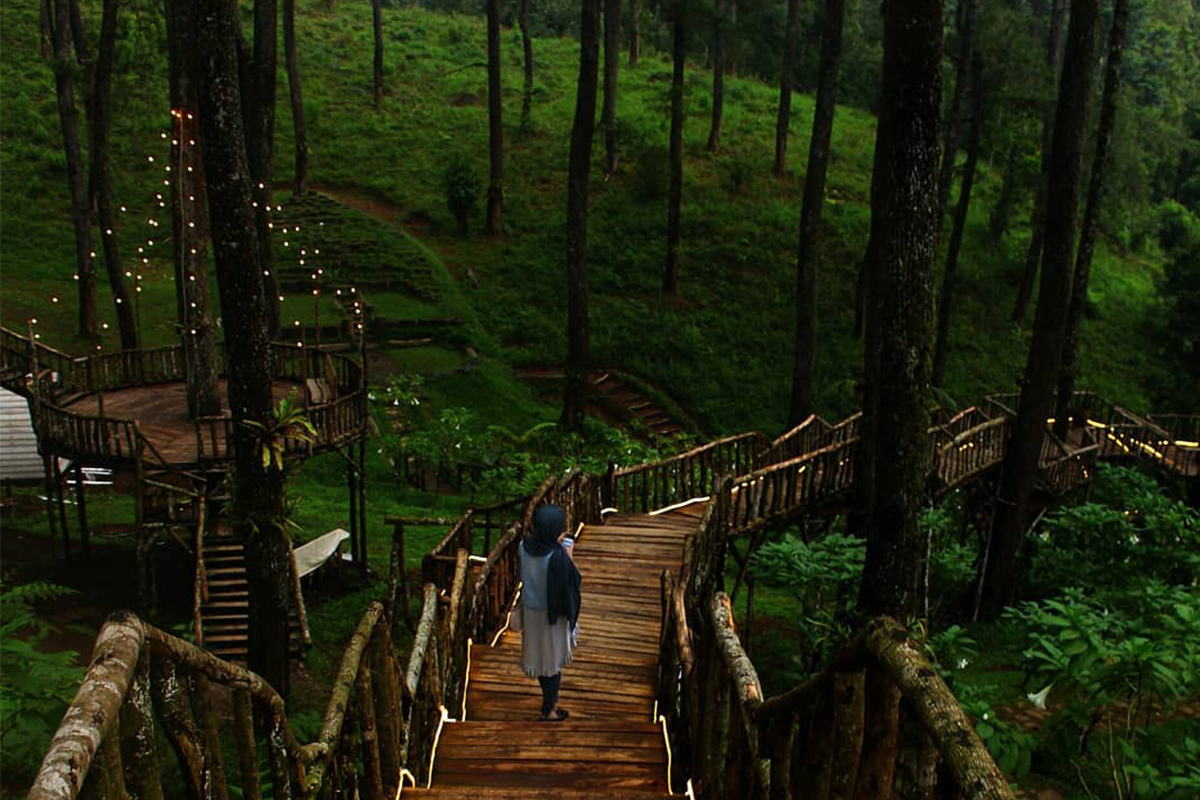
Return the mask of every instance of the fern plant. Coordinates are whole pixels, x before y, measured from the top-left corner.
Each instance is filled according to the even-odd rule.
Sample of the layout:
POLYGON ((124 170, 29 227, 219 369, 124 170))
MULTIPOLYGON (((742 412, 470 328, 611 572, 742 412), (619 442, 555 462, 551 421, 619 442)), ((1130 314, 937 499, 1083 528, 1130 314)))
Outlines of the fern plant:
POLYGON ((31 778, 83 674, 83 668, 77 665, 79 654, 73 651, 44 652, 38 647, 49 633, 49 626, 36 615, 35 604, 76 593, 71 589, 45 582, 33 582, 0 589, 0 671, 4 678, 0 685, 0 748, 4 752, 4 769, 23 779, 31 778))

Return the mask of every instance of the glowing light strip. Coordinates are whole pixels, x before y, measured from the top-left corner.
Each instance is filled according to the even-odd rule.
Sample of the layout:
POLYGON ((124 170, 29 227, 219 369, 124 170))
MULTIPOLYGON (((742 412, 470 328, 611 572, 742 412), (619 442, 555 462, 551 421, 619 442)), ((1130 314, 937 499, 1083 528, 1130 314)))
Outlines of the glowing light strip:
POLYGON ((682 508, 696 503, 707 502, 710 498, 709 496, 693 498, 650 512, 649 515, 653 516, 658 515, 682 508))
POLYGON ((1179 440, 1175 440, 1174 445, 1179 447, 1194 448, 1200 448, 1200 442, 1195 441, 1179 440))
POLYGON ((672 784, 671 777, 673 757, 667 724, 667 720, 664 714, 658 717, 658 721, 662 729, 667 758, 666 771, 668 792, 670 792, 670 788, 672 784))
POLYGON ((691 779, 689 778, 686 785, 686 796, 691 800, 695 800, 694 788, 691 779))
POLYGON ((406 768, 402 767, 400 771, 400 780, 396 795, 396 800, 400 800, 403 791, 405 777, 409 780, 414 788, 416 787, 416 780, 414 775, 406 768))
POLYGON ((605 507, 600 510, 600 514, 602 517, 606 515, 619 512, 619 509, 615 507, 605 507))
POLYGON ((496 634, 489 646, 494 648, 503 635, 509 628, 512 614, 520 598, 523 582, 519 582, 518 584, 516 597, 506 616, 504 625, 496 634))
POLYGON ((467 658, 463 682, 461 712, 460 718, 463 722, 467 720, 467 699, 471 670, 471 656, 473 641, 471 637, 467 638, 467 658))
POLYGON ((427 789, 431 787, 437 748, 438 747, 442 730, 448 718, 448 711, 444 705, 439 704, 440 718, 431 749, 429 767, 429 775, 426 786, 427 789))

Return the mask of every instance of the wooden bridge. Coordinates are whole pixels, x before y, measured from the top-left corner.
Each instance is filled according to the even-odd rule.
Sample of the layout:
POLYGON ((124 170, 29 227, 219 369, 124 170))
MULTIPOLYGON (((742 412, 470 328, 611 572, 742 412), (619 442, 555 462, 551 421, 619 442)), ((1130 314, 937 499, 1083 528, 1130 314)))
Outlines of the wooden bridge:
MULTIPOLYGON (((722 591, 726 555, 739 536, 838 506, 852 483, 858 416, 835 425, 813 417, 773 442, 756 433, 730 437, 662 461, 592 475, 576 472, 545 482, 534 495, 499 507, 468 511, 424 561, 423 603, 409 659, 402 669, 391 643, 402 559, 395 557, 386 605, 371 605, 347 647, 317 742, 301 744, 287 727, 282 702, 259 678, 128 616, 114 618, 102 632, 91 669, 43 764, 30 798, 73 798, 85 780, 118 798, 124 781, 159 781, 154 749, 140 748, 157 720, 177 747, 194 795, 221 797, 209 781, 224 781, 209 695, 228 692, 233 700, 243 796, 263 797, 254 750, 267 748, 274 797, 583 798, 642 798, 690 793, 700 798, 784 798, 806 774, 837 775, 836 707, 828 699, 868 666, 896 685, 933 751, 944 759, 951 780, 966 798, 1010 798, 1007 783, 941 679, 898 624, 883 617, 867 624, 823 673, 780 695, 767 699, 737 635, 729 599, 722 591), (577 556, 585 586, 576 661, 565 670, 562 702, 572 717, 561 723, 537 723, 538 689, 519 671, 519 636, 505 628, 518 583, 517 545, 530 529, 534 508, 548 501, 564 506, 571 527, 581 526, 577 556), (255 705, 272 735, 256 741, 247 710, 255 705), (190 686, 194 721, 168 689, 190 686), (492 512, 511 523, 492 541, 492 512)), ((1197 476, 1195 417, 1154 422, 1081 393, 1075 405, 1085 410, 1065 442, 1047 435, 1040 466, 1044 488, 1059 493, 1089 478, 1099 457, 1136 458, 1172 475, 1197 476)), ((973 480, 1001 462, 1011 420, 1007 398, 997 397, 941 420, 931 430, 930 490, 939 493, 973 480)))

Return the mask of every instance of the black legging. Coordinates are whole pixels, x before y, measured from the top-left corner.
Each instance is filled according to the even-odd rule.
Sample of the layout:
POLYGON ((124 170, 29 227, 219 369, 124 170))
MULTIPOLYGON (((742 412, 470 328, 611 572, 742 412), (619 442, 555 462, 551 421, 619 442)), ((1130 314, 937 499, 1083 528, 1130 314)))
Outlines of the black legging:
POLYGON ((538 681, 543 694, 543 700, 541 712, 542 716, 549 717, 554 711, 557 705, 558 698, 561 681, 561 672, 549 677, 539 676, 538 681))

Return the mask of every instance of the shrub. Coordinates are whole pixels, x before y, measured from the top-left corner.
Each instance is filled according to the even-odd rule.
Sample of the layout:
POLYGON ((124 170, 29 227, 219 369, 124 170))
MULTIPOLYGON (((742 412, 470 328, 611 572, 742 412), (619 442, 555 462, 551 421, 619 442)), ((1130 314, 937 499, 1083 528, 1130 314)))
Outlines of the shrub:
POLYGON ((482 188, 481 178, 465 158, 458 156, 449 163, 443 174, 443 185, 447 207, 465 232, 470 218, 475 213, 482 188))

